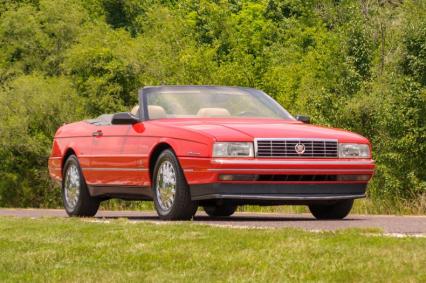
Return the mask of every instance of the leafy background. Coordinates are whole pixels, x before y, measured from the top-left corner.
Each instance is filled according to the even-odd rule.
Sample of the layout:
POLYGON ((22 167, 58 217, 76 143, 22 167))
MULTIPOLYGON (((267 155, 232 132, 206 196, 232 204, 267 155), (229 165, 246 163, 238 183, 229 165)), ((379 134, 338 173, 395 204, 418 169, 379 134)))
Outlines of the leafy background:
POLYGON ((37 207, 54 207, 60 205, 59 191, 48 178, 47 161, 54 132, 61 124, 110 112, 127 110, 136 103, 136 89, 145 85, 172 84, 208 84, 248 86, 265 90, 291 112, 310 115, 314 123, 344 128, 364 135, 372 141, 374 158, 377 162, 377 173, 370 185, 369 200, 382 212, 404 208, 426 213, 426 1, 368 0, 325 1, 267 0, 260 1, 148 0, 0 0, 0 206, 37 207))

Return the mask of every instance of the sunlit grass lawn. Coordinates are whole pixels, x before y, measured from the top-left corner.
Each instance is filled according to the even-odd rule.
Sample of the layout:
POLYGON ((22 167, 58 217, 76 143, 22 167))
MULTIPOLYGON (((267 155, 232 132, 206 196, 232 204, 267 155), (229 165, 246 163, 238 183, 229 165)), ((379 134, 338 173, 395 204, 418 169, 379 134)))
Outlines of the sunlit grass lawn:
POLYGON ((379 236, 373 231, 350 230, 342 232, 314 233, 291 229, 239 229, 212 227, 189 223, 164 224, 132 223, 126 220, 112 220, 108 223, 66 218, 23 219, 2 217, 0 221, 0 282, 20 281, 43 282, 47 281, 112 282, 144 281, 153 282, 167 281, 171 282, 182 281, 188 282, 233 281, 271 282, 298 281, 372 282, 376 281, 389 282, 426 281, 426 238, 394 238, 379 236))

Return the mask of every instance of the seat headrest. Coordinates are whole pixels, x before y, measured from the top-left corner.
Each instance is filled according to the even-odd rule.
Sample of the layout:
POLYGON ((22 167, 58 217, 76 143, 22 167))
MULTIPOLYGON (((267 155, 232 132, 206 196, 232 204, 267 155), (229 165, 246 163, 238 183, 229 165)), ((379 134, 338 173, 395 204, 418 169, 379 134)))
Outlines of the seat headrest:
POLYGON ((165 110, 163 107, 156 105, 148 105, 148 109, 149 119, 156 119, 167 118, 167 115, 165 110))
POLYGON ((202 108, 197 112, 197 116, 206 117, 222 117, 231 116, 230 112, 227 109, 223 108, 202 108))
POLYGON ((138 116, 139 114, 139 105, 135 105, 132 109, 130 113, 135 116, 138 116))

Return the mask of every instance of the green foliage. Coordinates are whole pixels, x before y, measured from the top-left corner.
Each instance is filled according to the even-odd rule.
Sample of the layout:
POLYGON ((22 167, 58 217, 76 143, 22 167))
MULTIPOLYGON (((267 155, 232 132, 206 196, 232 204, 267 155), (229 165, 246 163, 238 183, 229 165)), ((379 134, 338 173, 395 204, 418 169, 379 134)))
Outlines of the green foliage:
POLYGON ((418 7, 412 3, 406 4, 407 6, 404 28, 404 32, 402 36, 404 53, 403 53, 401 65, 405 74, 412 77, 423 86, 426 86, 426 22, 425 17, 426 3, 421 0, 418 7))
POLYGON ((57 205, 59 196, 47 177, 46 162, 54 132, 61 123, 126 109, 136 103, 136 90, 145 85, 170 84, 209 84, 250 86, 265 90, 291 112, 309 114, 315 123, 340 127, 358 132, 371 140, 378 169, 370 189, 370 197, 376 202, 403 200, 407 203, 423 198, 426 193, 426 135, 425 131, 426 103, 426 5, 424 1, 323 1, 268 0, 258 1, 228 1, 104 0, 15 0, 0 2, 0 146, 0 156, 4 161, 0 166, 0 205, 33 206, 57 205))
POLYGON ((35 74, 27 76, 21 76, 11 81, 7 87, 0 92, 0 157, 3 161, 0 165, 0 206, 12 206, 57 205, 59 194, 49 181, 46 165, 52 142, 52 137, 57 129, 62 123, 74 121, 82 116, 82 104, 68 79, 61 77, 44 78, 35 74))
POLYGON ((141 67, 138 58, 136 46, 133 41, 131 41, 128 33, 122 30, 110 30, 108 26, 104 24, 99 24, 95 26, 90 26, 89 29, 80 36, 77 43, 67 50, 63 64, 65 72, 73 81, 77 91, 82 96, 88 98, 87 102, 87 106, 89 113, 98 114, 122 109, 124 105, 131 105, 136 103, 137 97, 135 93, 139 85, 138 81, 138 77, 141 67))

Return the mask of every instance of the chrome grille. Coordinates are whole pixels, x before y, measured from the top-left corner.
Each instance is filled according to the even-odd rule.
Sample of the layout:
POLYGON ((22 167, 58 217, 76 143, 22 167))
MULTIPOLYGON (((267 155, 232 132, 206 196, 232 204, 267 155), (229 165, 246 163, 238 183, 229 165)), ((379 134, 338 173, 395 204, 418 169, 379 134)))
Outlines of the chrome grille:
POLYGON ((334 158, 338 157, 338 145, 337 140, 309 139, 255 139, 256 157, 273 158, 334 158), (299 154, 296 150, 296 146, 301 144, 304 146, 304 152, 299 154))

